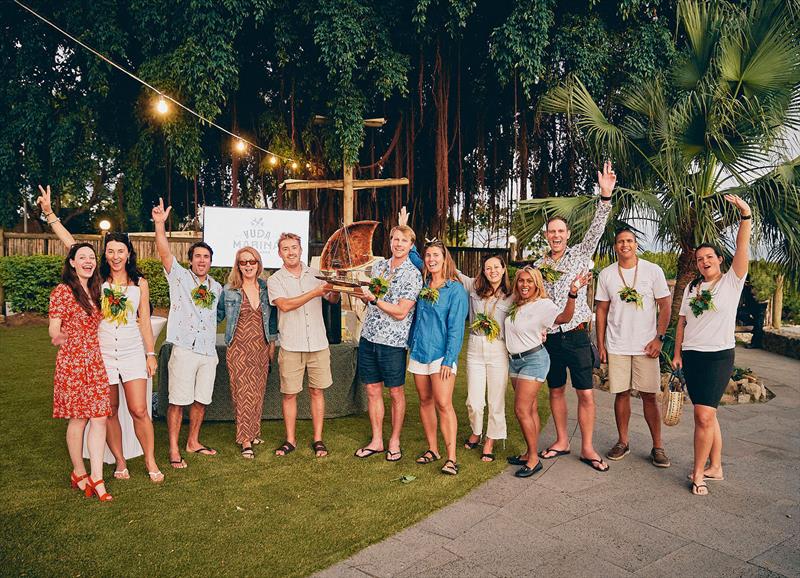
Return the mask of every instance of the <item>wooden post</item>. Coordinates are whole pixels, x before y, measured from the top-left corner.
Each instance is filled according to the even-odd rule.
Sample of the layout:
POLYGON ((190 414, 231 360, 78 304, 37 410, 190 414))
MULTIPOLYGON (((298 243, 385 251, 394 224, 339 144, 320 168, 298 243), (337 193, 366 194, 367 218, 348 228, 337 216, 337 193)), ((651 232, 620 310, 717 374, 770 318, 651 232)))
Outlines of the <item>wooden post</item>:
MULTIPOLYGON (((5 323, 6 319, 5 314, 5 304, 4 287, 1 280, 0 282, 0 323, 5 323)), ((0 228, 0 257, 5 257, 5 233, 4 228, 0 228)))
POLYGON ((352 224, 354 216, 354 199, 353 176, 353 167, 345 164, 343 167, 343 218, 345 226, 352 224))
POLYGON ((775 329, 781 329, 782 325, 783 294, 784 282, 784 274, 779 274, 776 279, 776 286, 772 301, 772 327, 775 329))

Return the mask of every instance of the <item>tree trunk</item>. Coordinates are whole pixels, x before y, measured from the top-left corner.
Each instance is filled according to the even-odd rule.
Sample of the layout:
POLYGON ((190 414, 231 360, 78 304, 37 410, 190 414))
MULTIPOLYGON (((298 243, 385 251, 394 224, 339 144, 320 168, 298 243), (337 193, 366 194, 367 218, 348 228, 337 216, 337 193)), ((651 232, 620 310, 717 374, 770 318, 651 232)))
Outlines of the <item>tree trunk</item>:
POLYGON ((695 266, 695 251, 690 244, 684 244, 678 256, 676 282, 673 295, 672 306, 672 311, 670 321, 670 325, 674 325, 677 321, 684 290, 689 283, 696 277, 697 272, 695 266))
POLYGON ((448 110, 450 75, 447 59, 443 59, 441 53, 441 41, 439 41, 436 48, 434 82, 434 100, 436 112, 435 157, 436 183, 435 187, 436 205, 436 215, 432 224, 433 234, 443 239, 445 235, 449 196, 449 170, 448 153, 449 145, 448 110))
POLYGON ((784 274, 779 274, 776 279, 776 286, 772 302, 772 327, 775 329, 781 329, 782 325, 783 298, 784 282, 784 274))

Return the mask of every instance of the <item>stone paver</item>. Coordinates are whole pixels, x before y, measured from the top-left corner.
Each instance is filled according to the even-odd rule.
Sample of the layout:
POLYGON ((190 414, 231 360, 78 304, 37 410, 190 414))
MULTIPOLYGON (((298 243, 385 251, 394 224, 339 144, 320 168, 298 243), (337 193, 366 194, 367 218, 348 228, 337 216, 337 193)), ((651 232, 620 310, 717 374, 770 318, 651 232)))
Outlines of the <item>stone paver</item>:
MULTIPOLYGON (((573 454, 546 462, 544 471, 528 481, 513 478, 514 467, 423 521, 318 574, 324 578, 433 576, 520 577, 593 575, 610 576, 664 576, 671 575, 761 577, 800 575, 800 361, 742 347, 737 349, 737 365, 752 368, 778 397, 765 404, 721 407, 719 413, 723 433, 725 482, 709 482, 710 496, 703 498, 690 495, 686 478, 692 462, 692 430, 691 407, 686 407, 681 424, 664 430, 665 443, 673 465, 665 471, 652 467, 647 459, 650 448, 649 434, 635 399, 631 425, 631 454, 619 462, 612 462, 608 474, 598 474, 576 460, 581 434, 571 419, 573 454)), ((604 453, 616 439, 612 396, 596 390, 597 425, 594 439, 597 451, 604 453)), ((542 447, 555 437, 550 422, 541 436, 542 447)), ((575 396, 570 394, 570 417, 575 418, 575 396)))

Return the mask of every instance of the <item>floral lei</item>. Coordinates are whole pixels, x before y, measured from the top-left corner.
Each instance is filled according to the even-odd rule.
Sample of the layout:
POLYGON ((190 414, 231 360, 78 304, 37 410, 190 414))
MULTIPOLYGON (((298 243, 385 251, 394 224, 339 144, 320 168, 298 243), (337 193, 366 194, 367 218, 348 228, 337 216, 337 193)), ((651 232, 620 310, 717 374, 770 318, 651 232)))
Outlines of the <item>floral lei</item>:
POLYGON ((439 295, 439 290, 430 286, 426 286, 421 290, 418 297, 432 304, 438 303, 439 295))
POLYGON ((695 317, 701 316, 705 311, 712 310, 716 311, 716 308, 713 302, 713 291, 721 277, 719 277, 707 290, 701 290, 700 285, 702 283, 698 283, 695 295, 689 301, 689 305, 695 317))
POLYGON ((639 261, 637 257, 634 275, 634 279, 632 285, 628 286, 622 273, 619 263, 617 263, 617 268, 618 274, 623 284, 623 287, 619 289, 618 293, 622 301, 628 303, 634 303, 638 309, 643 309, 643 297, 635 288, 638 275, 638 269, 639 261))
POLYGON ((380 298, 387 294, 389 287, 389 280, 381 276, 377 276, 370 279, 368 287, 369 291, 377 298, 380 298))
POLYGON ((469 326, 471 331, 475 331, 484 334, 490 342, 494 341, 500 334, 500 328, 499 324, 494 317, 495 310, 500 299, 496 297, 491 313, 487 313, 486 308, 488 304, 488 299, 484 304, 484 313, 476 313, 474 321, 469 326))
POLYGON ((107 288, 104 288, 101 303, 101 310, 103 317, 107 320, 116 324, 117 326, 126 325, 128 321, 127 317, 128 313, 133 311, 133 306, 126 295, 127 285, 123 291, 122 286, 111 285, 107 288))
POLYGON ((545 282, 550 284, 554 284, 560 279, 564 272, 559 271, 554 267, 550 265, 545 262, 540 266, 538 268, 545 282))

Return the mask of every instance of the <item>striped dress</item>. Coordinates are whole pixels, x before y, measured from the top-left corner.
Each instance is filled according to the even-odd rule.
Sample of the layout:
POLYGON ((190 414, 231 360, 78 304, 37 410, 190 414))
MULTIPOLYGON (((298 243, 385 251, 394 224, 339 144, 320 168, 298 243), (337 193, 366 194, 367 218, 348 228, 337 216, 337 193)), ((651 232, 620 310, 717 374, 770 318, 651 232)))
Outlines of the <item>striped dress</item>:
POLYGON ((268 344, 265 338, 260 303, 258 309, 253 309, 248 300, 246 293, 242 290, 242 303, 234 337, 227 350, 226 357, 230 380, 230 389, 235 412, 236 428, 236 443, 241 444, 260 436, 262 411, 269 365, 268 344))

